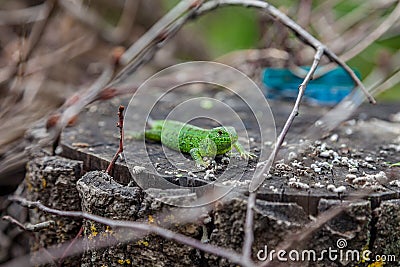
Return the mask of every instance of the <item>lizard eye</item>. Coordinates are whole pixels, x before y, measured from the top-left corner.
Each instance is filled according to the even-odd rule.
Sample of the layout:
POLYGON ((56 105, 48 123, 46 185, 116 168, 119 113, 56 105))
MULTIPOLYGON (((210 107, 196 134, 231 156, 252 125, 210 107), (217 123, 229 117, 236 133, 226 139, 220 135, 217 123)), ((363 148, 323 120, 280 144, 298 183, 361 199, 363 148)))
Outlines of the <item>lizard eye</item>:
POLYGON ((222 133, 222 130, 218 130, 218 135, 222 135, 223 131, 222 133))

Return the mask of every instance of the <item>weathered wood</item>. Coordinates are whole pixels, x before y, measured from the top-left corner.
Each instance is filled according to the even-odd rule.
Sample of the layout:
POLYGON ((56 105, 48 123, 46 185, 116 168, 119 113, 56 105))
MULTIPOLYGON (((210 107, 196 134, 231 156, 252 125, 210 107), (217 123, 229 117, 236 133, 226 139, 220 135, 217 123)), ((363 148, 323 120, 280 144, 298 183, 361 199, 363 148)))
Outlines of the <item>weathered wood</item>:
MULTIPOLYGON (((279 243, 285 240, 289 233, 299 230, 305 224, 310 221, 308 217, 299 205, 291 203, 277 203, 258 200, 255 207, 254 228, 254 235, 255 239, 252 249, 252 255, 255 261, 259 250, 264 250, 266 246, 271 250, 276 248, 279 243)), ((228 195, 227 197, 217 204, 214 210, 211 214, 212 218, 210 240, 211 244, 227 247, 240 252, 243 244, 245 215, 246 216, 247 201, 244 197, 239 195, 232 197, 228 195)), ((212 255, 206 254, 207 263, 211 266, 236 266, 225 259, 212 255)), ((262 252, 259 254, 261 258, 266 255, 262 252)))
POLYGON ((371 238, 373 243, 372 249, 371 259, 377 255, 384 257, 390 266, 400 266, 400 254, 399 256, 400 248, 400 199, 396 199, 382 202, 379 208, 374 211, 374 221, 373 230, 371 238))
MULTIPOLYGON (((76 186, 76 182, 81 178, 82 172, 82 162, 63 158, 56 156, 45 156, 36 158, 28 162, 25 182, 27 190, 27 198, 32 201, 39 201, 49 207, 62 210, 80 210, 80 200, 76 186)), ((82 225, 82 220, 51 215, 32 208, 30 211, 30 223, 35 224, 54 220, 54 224, 48 228, 35 233, 36 237, 35 241, 32 243, 31 250, 34 251, 53 245, 60 245, 64 242, 71 240, 77 235, 82 225)), ((80 256, 71 258, 63 259, 63 266, 76 266, 80 261, 80 256)))
MULTIPOLYGON (((108 226, 86 220, 84 221, 85 229, 84 233, 88 240, 82 260, 82 266, 200 266, 201 254, 196 249, 186 246, 152 235, 148 236, 125 229, 112 229, 108 226), (117 242, 107 248, 98 248, 109 244, 109 242, 117 242)), ((169 207, 145 194, 137 187, 125 186, 117 183, 108 175, 103 172, 96 171, 87 173, 79 180, 77 185, 82 201, 82 210, 92 214, 114 219, 146 222, 150 224, 158 224, 166 226, 172 225, 173 230, 197 238, 201 237, 201 226, 190 223, 177 225, 181 220, 173 215, 176 208, 169 207)))

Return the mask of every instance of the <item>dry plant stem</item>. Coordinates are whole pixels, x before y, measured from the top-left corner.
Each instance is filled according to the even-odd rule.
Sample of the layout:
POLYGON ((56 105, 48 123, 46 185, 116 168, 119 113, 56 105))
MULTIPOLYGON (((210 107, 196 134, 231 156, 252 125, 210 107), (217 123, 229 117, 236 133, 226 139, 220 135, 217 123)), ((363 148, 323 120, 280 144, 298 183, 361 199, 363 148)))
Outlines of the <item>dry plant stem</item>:
POLYGON ((138 7, 140 1, 138 0, 125 0, 125 1, 121 16, 117 26, 114 30, 113 33, 113 39, 119 43, 120 43, 128 39, 130 31, 135 20, 136 15, 138 7))
POLYGON ((246 219, 245 223, 244 232, 245 233, 243 245, 242 252, 244 258, 250 261, 251 259, 251 251, 252 245, 254 241, 254 233, 253 229, 254 223, 254 210, 256 199, 256 192, 250 192, 248 199, 246 214, 246 219))
POLYGON ((3 216, 2 219, 10 222, 11 223, 16 225, 21 229, 26 231, 26 229, 25 225, 24 225, 20 222, 11 216, 7 215, 5 216, 3 216))
POLYGON ((22 58, 22 62, 26 62, 27 60, 33 52, 39 42, 40 39, 43 35, 43 33, 50 19, 50 17, 52 13, 55 9, 55 0, 49 0, 45 2, 47 7, 45 15, 44 20, 36 22, 34 26, 33 27, 32 32, 29 38, 28 45, 28 46, 24 52, 22 58))
POLYGON ((91 214, 85 212, 75 211, 64 211, 50 208, 38 202, 28 201, 27 199, 17 196, 10 196, 9 200, 17 202, 23 206, 30 208, 37 208, 42 211, 52 214, 67 217, 71 217, 91 220, 111 227, 112 228, 128 228, 139 232, 148 234, 153 233, 169 240, 172 240, 201 250, 227 259, 234 263, 244 266, 254 266, 254 263, 245 259, 239 254, 231 250, 204 243, 200 241, 155 225, 148 224, 130 221, 114 220, 91 214))
POLYGON ((340 57, 343 61, 347 61, 351 59, 357 55, 375 41, 379 38, 391 27, 395 24, 400 17, 400 0, 396 1, 398 2, 395 8, 387 18, 373 31, 355 46, 340 57))
MULTIPOLYGON (((21 56, 18 62, 12 66, 8 67, 1 71, 0 78, 0 83, 8 80, 17 75, 17 80, 20 75, 24 74, 26 62, 29 58, 33 52, 39 42, 48 23, 51 15, 55 9, 55 0, 48 0, 42 5, 44 5, 42 13, 43 20, 38 20, 34 25, 28 41, 26 47, 23 47, 22 51, 21 56)), ((19 83, 14 83, 15 85, 11 89, 18 89, 14 87, 19 83)))
POLYGON ((273 150, 270 156, 264 166, 253 179, 250 184, 249 191, 252 192, 256 192, 261 185, 263 183, 264 179, 262 174, 268 172, 277 155, 282 144, 292 124, 294 119, 298 114, 300 103, 305 91, 306 87, 311 79, 319 63, 324 51, 323 47, 319 47, 321 48, 317 48, 316 54, 315 54, 313 63, 311 67, 303 81, 299 87, 299 91, 293 108, 279 136, 278 137, 273 150))
POLYGON ((377 95, 391 88, 395 85, 400 83, 400 70, 397 70, 393 75, 381 84, 379 86, 375 87, 371 90, 371 92, 373 95, 377 95))
POLYGON ((324 54, 331 60, 343 68, 351 77, 354 81, 356 85, 360 88, 367 97, 370 103, 376 103, 375 99, 369 94, 360 80, 349 66, 343 61, 334 53, 309 33, 287 16, 276 8, 270 4, 266 2, 257 0, 216 0, 214 1, 210 1, 205 3, 198 9, 197 14, 200 14, 209 10, 215 9, 216 7, 224 5, 243 5, 247 7, 252 7, 261 8, 275 19, 282 23, 292 31, 304 42, 310 45, 315 49, 322 49, 324 54))
POLYGON ((35 224, 29 224, 24 225, 14 218, 10 216, 7 215, 2 217, 3 220, 6 220, 16 225, 22 229, 22 230, 30 232, 36 232, 41 230, 46 229, 55 224, 55 222, 51 220, 35 224))
POLYGON ((273 163, 286 136, 295 118, 298 114, 300 103, 305 91, 307 85, 311 79, 319 63, 324 52, 323 48, 321 47, 317 49, 313 63, 310 69, 299 88, 297 98, 292 111, 289 116, 276 142, 273 150, 270 156, 264 166, 259 170, 256 173, 250 184, 249 189, 250 194, 248 199, 248 203, 246 215, 244 244, 243 251, 245 258, 247 258, 251 252, 251 249, 254 238, 253 225, 254 216, 254 212, 252 211, 255 205, 256 199, 256 192, 265 180, 263 174, 268 172, 273 163))
MULTIPOLYGON (((178 4, 154 25, 138 40, 130 47, 129 47, 121 57, 119 63, 125 67, 117 74, 113 82, 108 87, 112 87, 124 80, 132 74, 137 69, 139 65, 146 61, 145 58, 151 58, 155 53, 156 49, 163 47, 159 43, 164 41, 168 37, 172 37, 175 32, 170 30, 172 24, 190 10, 189 14, 193 13, 195 9, 203 2, 198 0, 191 0, 189 1, 182 1, 178 4)), ((187 20, 179 20, 183 23, 174 23, 179 26, 180 29, 187 20)))
MULTIPOLYGON (((400 0, 398 2, 395 8, 391 13, 377 28, 364 38, 351 49, 339 57, 345 62, 351 59, 359 54, 370 45, 382 36, 391 27, 399 20, 400 16, 400 0)), ((336 66, 329 64, 322 67, 318 73, 318 77, 332 70, 336 66)))
POLYGON ((31 23, 37 21, 42 20, 46 17, 47 9, 47 4, 45 1, 45 3, 34 6, 21 9, 13 10, 0 10, 0 26, 14 25, 31 23))
POLYGON ((132 26, 139 2, 139 0, 126 0, 117 26, 115 27, 112 26, 94 11, 84 7, 82 1, 73 2, 69 1, 59 0, 58 2, 63 9, 78 20, 84 24, 92 28, 100 37, 109 42, 116 44, 118 44, 124 41, 129 37, 129 33, 131 26, 132 26))
MULTIPOLYGON (((24 225, 16 219, 11 216, 7 215, 2 217, 3 220, 6 220, 13 224, 17 225, 21 230, 26 231, 35 239, 37 239, 36 235, 33 232, 39 231, 47 228, 50 226, 55 224, 55 222, 53 221, 48 221, 44 222, 34 225, 24 225)), ((50 262, 55 263, 55 259, 51 253, 45 248, 44 249, 43 247, 39 249, 46 255, 50 262)), ((37 242, 39 242, 38 239, 37 242)))
POLYGON ((124 109, 124 106, 120 105, 118 113, 119 122, 118 120, 117 127, 118 127, 120 131, 119 148, 115 155, 114 156, 106 170, 106 173, 110 175, 115 163, 119 156, 123 151, 123 140, 124 136, 123 125, 124 117, 123 113, 124 109))
POLYGON ((71 1, 59 0, 57 1, 61 8, 65 10, 69 14, 74 17, 81 22, 86 25, 93 29, 100 37, 109 42, 114 43, 116 42, 113 38, 113 27, 105 21, 93 11, 88 9, 89 8, 84 7, 81 1, 71 1))

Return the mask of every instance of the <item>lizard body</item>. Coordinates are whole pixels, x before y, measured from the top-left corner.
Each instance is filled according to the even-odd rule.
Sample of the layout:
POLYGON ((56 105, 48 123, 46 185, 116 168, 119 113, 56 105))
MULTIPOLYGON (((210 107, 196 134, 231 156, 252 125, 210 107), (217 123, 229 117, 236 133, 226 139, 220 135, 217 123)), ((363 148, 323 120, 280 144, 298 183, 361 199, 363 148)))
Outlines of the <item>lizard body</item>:
POLYGON ((234 127, 227 126, 223 128, 223 126, 210 129, 201 128, 193 125, 172 120, 153 120, 150 129, 146 129, 144 135, 145 139, 150 140, 157 141, 174 150, 190 154, 198 166, 207 166, 202 157, 210 157, 214 158, 217 155, 221 155, 231 151, 233 147, 240 153, 241 157, 246 159, 255 157, 255 155, 246 151, 238 141, 238 136, 234 127))

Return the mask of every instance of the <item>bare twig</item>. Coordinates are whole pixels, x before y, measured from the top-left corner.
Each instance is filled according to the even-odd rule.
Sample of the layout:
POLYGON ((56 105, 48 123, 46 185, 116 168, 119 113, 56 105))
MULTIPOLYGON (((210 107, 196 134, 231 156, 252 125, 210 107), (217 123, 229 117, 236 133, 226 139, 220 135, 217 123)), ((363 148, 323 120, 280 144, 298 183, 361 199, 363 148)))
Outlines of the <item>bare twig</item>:
POLYGON ((53 209, 46 206, 38 202, 28 201, 27 199, 17 196, 11 196, 9 199, 29 208, 37 208, 48 213, 61 216, 79 218, 90 220, 115 228, 128 228, 139 232, 148 234, 153 233, 158 235, 166 239, 171 240, 202 250, 202 251, 226 258, 235 263, 240 264, 243 266, 254 266, 254 262, 249 262, 236 252, 209 244, 203 243, 200 241, 155 225, 151 224, 130 221, 114 220, 91 214, 85 212, 75 211, 68 211, 53 209))
POLYGON ((323 54, 323 46, 322 48, 317 49, 312 66, 311 67, 303 81, 299 87, 299 90, 296 101, 294 105, 293 109, 288 118, 279 136, 278 137, 273 150, 270 156, 263 166, 255 175, 253 179, 250 184, 249 191, 254 193, 260 187, 264 180, 264 178, 262 174, 268 172, 274 161, 285 138, 288 132, 288 131, 292 124, 294 119, 298 114, 300 103, 307 85, 311 79, 318 65, 323 54))
POLYGON ((44 145, 55 140, 60 136, 61 132, 68 124, 73 118, 77 116, 82 109, 94 100, 104 87, 110 80, 112 76, 113 71, 109 65, 103 65, 103 71, 99 78, 79 97, 69 99, 70 102, 67 101, 63 107, 61 107, 62 112, 57 113, 48 118, 48 122, 50 133, 48 137, 40 141, 40 145, 44 145), (51 120, 55 120, 52 123, 51 120))
POLYGON ((395 85, 400 83, 400 70, 397 70, 393 75, 388 78, 388 79, 378 86, 377 86, 370 90, 373 95, 377 95, 391 88, 395 85))
POLYGON ((52 220, 47 221, 35 224, 31 224, 29 223, 25 225, 20 222, 14 218, 8 215, 6 215, 1 218, 4 220, 6 220, 16 225, 22 229, 22 230, 32 232, 36 232, 45 229, 49 228, 50 226, 54 226, 55 224, 56 223, 52 220))
POLYGON ((107 174, 111 175, 111 172, 115 164, 115 163, 119 156, 123 151, 123 144, 124 134, 123 125, 124 117, 123 113, 124 109, 124 106, 120 105, 118 113, 119 122, 118 120, 117 127, 119 128, 120 132, 119 146, 118 150, 115 154, 113 158, 107 168, 106 171, 107 174))
POLYGON ((246 214, 246 218, 244 230, 245 235, 244 238, 242 253, 244 258, 250 260, 251 260, 251 250, 254 239, 254 233, 253 229, 254 225, 253 223, 254 219, 254 210, 256 199, 256 193, 251 191, 248 198, 246 214))
POLYGON ((268 172, 273 163, 286 136, 292 124, 294 119, 298 114, 300 103, 305 91, 307 85, 311 79, 320 61, 324 51, 322 47, 317 49, 312 66, 303 81, 299 87, 299 91, 293 109, 288 118, 279 136, 278 137, 273 150, 269 158, 264 164, 264 166, 257 170, 250 184, 249 188, 250 194, 248 200, 248 209, 246 215, 246 221, 245 240, 243 249, 245 257, 251 252, 251 248, 254 237, 253 236, 253 232, 251 228, 253 224, 253 212, 248 210, 254 208, 256 200, 255 194, 258 189, 263 183, 265 178, 264 178, 263 174, 268 172))
POLYGON ((3 216, 2 219, 8 221, 13 224, 17 225, 20 229, 25 230, 26 230, 26 229, 25 225, 24 225, 16 219, 11 216, 5 215, 7 216, 3 216))

